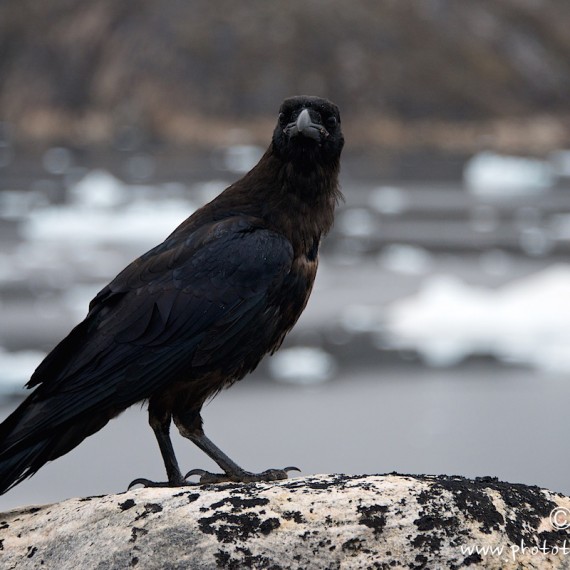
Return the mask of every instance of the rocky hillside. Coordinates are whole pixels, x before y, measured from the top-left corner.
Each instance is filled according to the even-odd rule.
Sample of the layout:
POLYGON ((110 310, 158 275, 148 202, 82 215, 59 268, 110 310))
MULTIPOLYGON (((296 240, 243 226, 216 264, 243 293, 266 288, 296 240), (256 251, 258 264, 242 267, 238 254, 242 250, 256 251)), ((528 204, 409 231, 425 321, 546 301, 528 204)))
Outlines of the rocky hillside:
POLYGON ((293 93, 320 93, 341 105, 347 118, 375 117, 393 122, 379 126, 390 129, 400 121, 476 121, 533 115, 568 116, 570 84, 570 4, 565 0, 481 0, 472 3, 449 0, 359 0, 347 4, 342 0, 293 0, 286 2, 210 0, 122 0, 49 0, 5 0, 0 6, 0 115, 22 139, 69 137, 103 140, 116 135, 121 126, 134 124, 159 138, 185 140, 194 129, 215 140, 222 122, 274 115, 276 102, 293 93))

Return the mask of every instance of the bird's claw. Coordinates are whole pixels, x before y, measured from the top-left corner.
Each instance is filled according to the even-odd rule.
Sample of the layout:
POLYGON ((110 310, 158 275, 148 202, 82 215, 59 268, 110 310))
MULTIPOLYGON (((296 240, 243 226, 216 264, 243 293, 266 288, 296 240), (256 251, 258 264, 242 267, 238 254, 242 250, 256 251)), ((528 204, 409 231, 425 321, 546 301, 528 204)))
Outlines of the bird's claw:
POLYGON ((128 485, 127 490, 131 490, 131 488, 139 484, 144 486, 145 487, 156 487, 163 486, 166 484, 164 483, 155 482, 145 478, 138 478, 134 480, 128 485))
POLYGON ((196 485, 197 484, 185 481, 192 476, 199 476, 198 484, 212 484, 224 482, 240 482, 244 483, 257 482, 267 482, 287 479, 289 471, 301 471, 298 467, 290 466, 282 469, 269 469, 261 473, 251 473, 246 471, 242 471, 234 473, 212 473, 202 469, 193 469, 188 472, 180 482, 157 482, 144 478, 138 478, 132 481, 128 486, 128 490, 137 485, 142 485, 147 488, 165 488, 172 487, 196 485))
POLYGON ((189 485, 191 484, 184 481, 176 482, 157 482, 144 478, 137 478, 131 482, 128 486, 127 490, 129 490, 136 485, 142 485, 146 488, 163 488, 183 486, 189 485))
POLYGON ((212 484, 224 482, 240 482, 244 483, 257 482, 267 482, 287 479, 289 471, 301 471, 296 467, 290 466, 283 469, 270 469, 260 473, 252 473, 245 471, 234 473, 213 473, 200 469, 194 469, 190 471, 185 475, 184 479, 196 475, 200 476, 199 484, 212 484))

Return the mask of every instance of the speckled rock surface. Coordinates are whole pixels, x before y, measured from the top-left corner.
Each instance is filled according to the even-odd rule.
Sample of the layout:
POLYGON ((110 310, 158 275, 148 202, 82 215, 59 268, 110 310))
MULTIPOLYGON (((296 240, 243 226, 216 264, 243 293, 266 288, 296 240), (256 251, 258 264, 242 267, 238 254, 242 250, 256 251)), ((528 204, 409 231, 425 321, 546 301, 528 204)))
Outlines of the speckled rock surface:
POLYGON ((535 487, 503 483, 491 478, 471 480, 455 477, 388 475, 370 476, 321 475, 265 484, 231 484, 171 489, 137 489, 124 494, 69 500, 58 504, 20 509, 0 514, 0 568, 93 569, 134 568, 163 569, 265 568, 270 569, 451 569, 466 568, 509 569, 534 568, 539 569, 570 568, 570 531, 563 528, 570 519, 570 498, 535 487))

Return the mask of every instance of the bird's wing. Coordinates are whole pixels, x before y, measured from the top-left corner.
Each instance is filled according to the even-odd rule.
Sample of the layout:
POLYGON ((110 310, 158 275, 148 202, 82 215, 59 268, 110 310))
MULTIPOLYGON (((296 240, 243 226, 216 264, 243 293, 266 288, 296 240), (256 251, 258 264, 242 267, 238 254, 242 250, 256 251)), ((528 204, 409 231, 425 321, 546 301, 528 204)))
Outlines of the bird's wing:
POLYGON ((238 217, 217 222, 186 237, 175 236, 132 263, 91 302, 89 315, 46 358, 31 378, 29 386, 39 385, 36 391, 39 400, 51 399, 50 415, 60 413, 71 406, 76 413, 95 405, 112 405, 121 409, 150 396, 182 373, 192 368, 209 367, 223 368, 224 362, 238 346, 251 346, 259 341, 252 323, 268 324, 276 310, 280 285, 290 271, 293 257, 292 245, 282 235, 238 217), (55 400, 61 400, 61 409, 54 409, 55 400))

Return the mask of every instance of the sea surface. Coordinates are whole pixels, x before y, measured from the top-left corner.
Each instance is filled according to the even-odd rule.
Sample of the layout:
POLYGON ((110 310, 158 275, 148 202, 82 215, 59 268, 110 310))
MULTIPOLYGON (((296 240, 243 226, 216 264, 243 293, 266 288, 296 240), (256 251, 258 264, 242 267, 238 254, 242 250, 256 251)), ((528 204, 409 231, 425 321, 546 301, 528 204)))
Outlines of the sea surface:
MULTIPOLYGON (((423 473, 492 476, 569 493, 570 457, 565 449, 570 385, 570 186, 561 152, 553 159, 517 159, 486 154, 471 157, 346 155, 341 184, 347 201, 340 205, 334 230, 324 243, 317 282, 309 305, 282 349, 251 375, 204 407, 205 433, 244 468, 254 470, 297 465, 304 473, 423 473)), ((58 147, 21 155, 15 151, 0 170, 0 419, 8 415, 25 394, 22 387, 44 355, 86 314, 88 301, 127 263, 166 237, 178 223, 251 167, 261 149, 234 145, 211 152, 124 151, 89 153, 58 147)), ((38 474, 0 498, 0 511, 24 504, 52 502, 75 496, 121 492, 137 477, 164 479, 162 462, 143 406, 134 406, 72 452, 43 468, 38 474)), ((216 468, 202 452, 175 434, 181 469, 216 468)))

